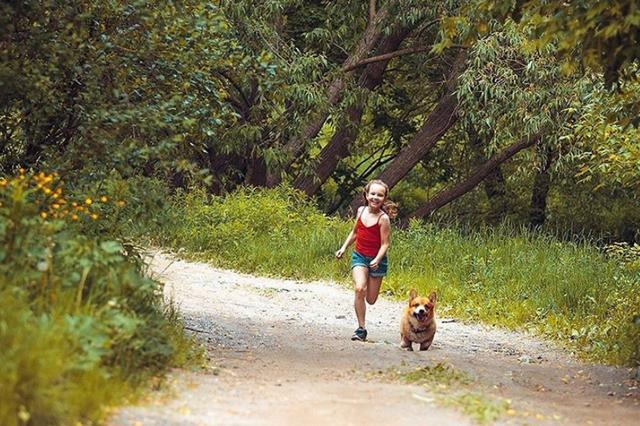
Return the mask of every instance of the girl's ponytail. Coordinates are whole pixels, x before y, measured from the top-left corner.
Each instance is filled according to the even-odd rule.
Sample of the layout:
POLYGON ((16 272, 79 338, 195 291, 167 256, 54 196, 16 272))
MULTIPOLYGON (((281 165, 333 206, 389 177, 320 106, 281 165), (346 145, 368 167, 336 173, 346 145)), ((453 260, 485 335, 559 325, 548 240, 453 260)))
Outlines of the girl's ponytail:
POLYGON ((383 204, 382 209, 390 218, 390 219, 394 219, 397 216, 398 212, 398 204, 390 200, 386 200, 383 204))

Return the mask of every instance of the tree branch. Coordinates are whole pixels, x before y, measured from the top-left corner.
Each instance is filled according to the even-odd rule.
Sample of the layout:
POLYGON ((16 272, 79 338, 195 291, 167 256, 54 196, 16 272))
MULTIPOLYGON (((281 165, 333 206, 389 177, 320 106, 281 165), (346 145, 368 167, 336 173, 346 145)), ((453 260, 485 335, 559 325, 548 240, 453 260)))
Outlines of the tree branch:
POLYGON ((417 210, 409 215, 410 218, 422 218, 431 214, 438 209, 451 202, 470 191, 481 182, 497 167, 522 150, 536 144, 540 141, 542 136, 540 134, 536 134, 523 139, 517 143, 506 148, 502 151, 491 158, 475 170, 473 174, 466 179, 449 188, 443 190, 436 195, 417 210))
POLYGON ((342 69, 343 72, 348 72, 353 70, 357 68, 371 63, 380 61, 389 60, 396 57, 404 55, 417 53, 426 51, 431 49, 431 47, 417 47, 415 48, 409 48, 403 49, 393 52, 364 59, 354 64, 349 66, 342 69))
POLYGON ((235 82, 226 72, 221 70, 217 70, 216 73, 224 78, 234 87, 241 97, 243 102, 247 108, 250 107, 251 104, 248 99, 244 92, 238 83, 235 82))

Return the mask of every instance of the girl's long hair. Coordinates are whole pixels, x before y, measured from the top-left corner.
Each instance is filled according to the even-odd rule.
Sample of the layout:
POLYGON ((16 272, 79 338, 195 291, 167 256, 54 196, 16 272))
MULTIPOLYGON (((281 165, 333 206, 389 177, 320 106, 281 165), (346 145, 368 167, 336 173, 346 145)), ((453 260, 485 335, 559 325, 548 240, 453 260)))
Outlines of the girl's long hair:
POLYGON ((377 184, 383 186, 385 190, 385 200, 382 207, 381 206, 382 211, 386 213, 391 219, 395 218, 397 215, 398 204, 393 202, 388 199, 389 192, 389 188, 387 184, 381 180, 376 179, 368 182, 365 186, 363 191, 363 195, 365 203, 368 206, 367 194, 370 188, 373 184, 377 184))

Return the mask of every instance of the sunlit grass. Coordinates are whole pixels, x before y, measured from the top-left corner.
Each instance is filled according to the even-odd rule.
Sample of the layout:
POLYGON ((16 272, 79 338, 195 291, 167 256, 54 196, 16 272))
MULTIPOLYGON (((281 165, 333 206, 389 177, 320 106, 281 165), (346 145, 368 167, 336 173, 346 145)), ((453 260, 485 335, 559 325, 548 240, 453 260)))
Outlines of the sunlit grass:
POLYGON ((427 384, 447 386, 456 385, 466 385, 472 383, 472 379, 465 373, 449 365, 442 363, 438 363, 432 366, 430 365, 423 366, 403 373, 398 374, 399 378, 408 383, 417 384, 427 384))

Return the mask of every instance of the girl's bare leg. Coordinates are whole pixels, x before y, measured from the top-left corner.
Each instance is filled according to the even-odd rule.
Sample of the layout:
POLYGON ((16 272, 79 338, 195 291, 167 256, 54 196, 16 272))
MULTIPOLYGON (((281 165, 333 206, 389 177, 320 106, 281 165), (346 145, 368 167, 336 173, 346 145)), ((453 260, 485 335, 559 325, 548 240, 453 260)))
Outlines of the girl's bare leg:
POLYGON ((366 289, 366 301, 372 306, 377 300, 379 293, 383 277, 369 277, 368 282, 366 289))
POLYGON ((359 327, 365 328, 365 322, 366 308, 365 299, 367 291, 367 286, 369 279, 368 272, 368 268, 363 266, 356 266, 352 268, 352 272, 355 288, 355 293, 354 306, 359 327))

